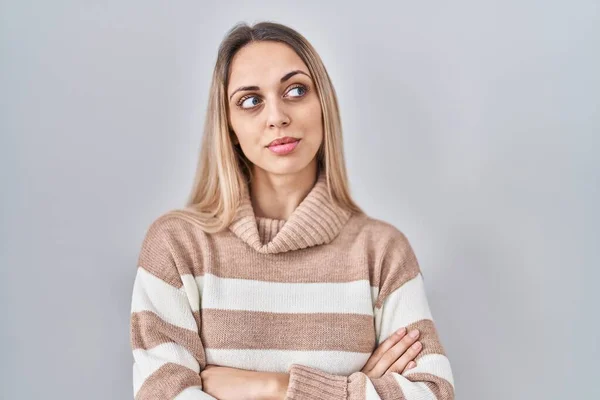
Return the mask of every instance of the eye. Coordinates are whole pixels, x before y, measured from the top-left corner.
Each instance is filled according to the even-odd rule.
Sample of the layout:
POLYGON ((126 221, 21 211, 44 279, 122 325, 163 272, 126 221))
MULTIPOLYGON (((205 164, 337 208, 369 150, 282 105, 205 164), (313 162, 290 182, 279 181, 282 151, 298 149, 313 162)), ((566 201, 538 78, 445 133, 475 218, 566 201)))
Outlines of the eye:
POLYGON ((241 98, 237 104, 240 108, 245 109, 250 109, 255 107, 255 106, 260 103, 255 103, 251 101, 249 102, 246 100, 257 99, 259 98, 256 96, 245 96, 241 98), (246 106, 243 105, 246 104, 246 106))
POLYGON ((303 93, 297 96, 291 96, 294 97, 302 97, 307 92, 307 88, 306 87, 302 85, 297 85, 299 86, 295 86, 288 91, 288 93, 290 93, 294 91, 299 89, 300 93, 301 92, 303 93))
MULTIPOLYGON (((250 110, 255 108, 261 102, 259 101, 257 102, 252 99, 257 99, 258 101, 259 97, 255 95, 248 95, 241 98, 236 104, 240 108, 244 110, 250 110)), ((299 95, 293 95, 289 97, 301 97, 305 96, 306 92, 308 92, 308 88, 303 85, 296 85, 291 88, 287 93, 292 93, 296 91, 300 93, 299 95)))

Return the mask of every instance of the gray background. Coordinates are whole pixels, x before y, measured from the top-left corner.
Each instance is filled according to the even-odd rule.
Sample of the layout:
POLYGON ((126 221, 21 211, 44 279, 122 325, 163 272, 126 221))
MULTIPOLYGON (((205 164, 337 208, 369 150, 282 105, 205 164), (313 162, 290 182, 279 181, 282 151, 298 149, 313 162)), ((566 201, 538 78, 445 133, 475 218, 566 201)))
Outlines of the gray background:
POLYGON ((147 225, 162 212, 182 205, 191 187, 207 101, 207 91, 219 41, 235 22, 269 19, 293 26, 311 41, 324 60, 339 96, 343 120, 346 155, 353 194, 369 214, 395 224, 411 241, 422 266, 432 312, 453 368, 458 399, 600 399, 598 380, 598 310, 599 246, 600 22, 598 1, 484 1, 359 3, 255 1, 251 2, 149 1, 22 1, 0 2, 1 265, 0 397, 7 399, 127 399, 132 397, 129 311, 137 254, 147 225))

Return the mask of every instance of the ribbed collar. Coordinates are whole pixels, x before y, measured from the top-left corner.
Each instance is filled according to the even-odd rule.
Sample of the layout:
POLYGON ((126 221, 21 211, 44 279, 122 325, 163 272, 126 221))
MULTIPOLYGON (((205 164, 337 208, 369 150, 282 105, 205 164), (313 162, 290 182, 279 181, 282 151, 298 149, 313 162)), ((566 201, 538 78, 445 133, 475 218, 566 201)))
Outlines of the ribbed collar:
POLYGON ((246 187, 235 217, 229 227, 234 234, 259 253, 272 254, 301 249, 331 242, 338 234, 351 215, 351 211, 346 210, 336 205, 329 195, 325 172, 321 171, 314 186, 292 213, 287 220, 274 219, 262 217, 256 217, 252 206, 248 187, 246 187))

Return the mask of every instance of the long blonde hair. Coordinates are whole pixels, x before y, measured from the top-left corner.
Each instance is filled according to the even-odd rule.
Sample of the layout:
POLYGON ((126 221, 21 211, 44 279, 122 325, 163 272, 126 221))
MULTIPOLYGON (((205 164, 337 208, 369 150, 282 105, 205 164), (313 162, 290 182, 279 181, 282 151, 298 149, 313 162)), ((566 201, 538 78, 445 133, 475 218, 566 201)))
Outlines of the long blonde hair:
POLYGON ((250 26, 245 23, 239 23, 229 30, 219 47, 217 59, 212 78, 201 146, 193 187, 184 209, 171 210, 169 214, 178 216, 194 223, 207 232, 216 232, 227 228, 233 219, 246 186, 251 181, 252 175, 251 163, 245 156, 239 146, 234 146, 232 139, 234 133, 229 126, 227 92, 231 63, 236 52, 249 43, 260 41, 273 41, 285 43, 293 49, 307 66, 315 84, 322 111, 324 137, 323 142, 317 153, 318 169, 325 171, 329 194, 336 203, 349 211, 363 213, 361 209, 353 200, 350 195, 343 150, 342 130, 337 98, 333 85, 322 61, 314 48, 302 35, 289 27, 273 22, 264 21, 250 26))

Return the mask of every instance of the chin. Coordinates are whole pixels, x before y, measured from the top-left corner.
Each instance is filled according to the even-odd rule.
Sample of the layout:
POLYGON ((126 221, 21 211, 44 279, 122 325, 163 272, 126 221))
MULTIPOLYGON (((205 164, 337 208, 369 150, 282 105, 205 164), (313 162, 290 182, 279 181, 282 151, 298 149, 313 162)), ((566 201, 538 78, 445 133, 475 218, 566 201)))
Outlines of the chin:
POLYGON ((264 169, 274 174, 282 174, 280 175, 289 174, 297 174, 310 167, 311 162, 314 158, 307 160, 305 159, 301 161, 289 158, 285 158, 287 159, 278 160, 278 162, 269 165, 269 167, 264 169))

